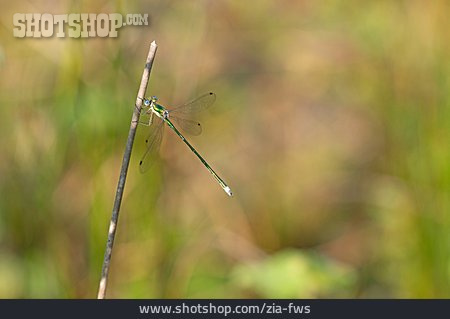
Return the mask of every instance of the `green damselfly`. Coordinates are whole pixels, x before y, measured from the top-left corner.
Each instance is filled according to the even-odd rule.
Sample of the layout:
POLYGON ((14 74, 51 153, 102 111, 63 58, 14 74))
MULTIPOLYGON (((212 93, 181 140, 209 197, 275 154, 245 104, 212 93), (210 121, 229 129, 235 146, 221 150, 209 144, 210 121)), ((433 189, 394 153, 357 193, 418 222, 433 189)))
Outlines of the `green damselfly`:
POLYGON ((186 139, 173 124, 172 120, 177 123, 182 130, 193 135, 199 135, 202 131, 201 124, 188 116, 208 108, 214 103, 216 96, 213 92, 209 92, 193 100, 171 110, 166 109, 165 107, 157 103, 158 99, 155 95, 149 99, 143 98, 143 107, 141 111, 150 116, 148 123, 140 123, 153 127, 146 141, 147 148, 139 164, 141 173, 147 171, 154 162, 161 143, 164 129, 164 123, 168 125, 199 159, 226 193, 232 197, 232 192, 229 186, 218 175, 210 166, 206 161, 186 139))

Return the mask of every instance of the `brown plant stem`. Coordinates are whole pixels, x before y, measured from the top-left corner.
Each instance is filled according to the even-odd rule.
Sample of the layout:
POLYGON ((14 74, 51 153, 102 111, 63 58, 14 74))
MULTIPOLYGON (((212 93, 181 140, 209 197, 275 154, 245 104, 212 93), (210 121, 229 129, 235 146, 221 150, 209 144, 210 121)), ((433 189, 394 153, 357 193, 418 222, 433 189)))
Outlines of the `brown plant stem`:
POLYGON ((150 45, 150 46, 140 85, 133 113, 123 159, 113 207, 109 228, 101 276, 97 298, 100 299, 105 299, 108 276, 113 246, 118 222, 120 207, 122 199, 132 149, 137 127, 139 122, 141 108, 143 100, 147 87, 154 59, 157 49, 157 45, 154 40, 150 45))

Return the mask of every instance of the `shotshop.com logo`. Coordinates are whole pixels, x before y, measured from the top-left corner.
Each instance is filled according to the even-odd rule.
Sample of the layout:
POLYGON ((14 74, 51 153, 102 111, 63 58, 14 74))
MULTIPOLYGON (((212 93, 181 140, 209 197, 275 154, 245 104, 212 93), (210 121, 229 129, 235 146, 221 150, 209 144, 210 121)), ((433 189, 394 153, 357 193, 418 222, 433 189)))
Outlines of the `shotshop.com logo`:
POLYGON ((122 14, 116 13, 105 14, 105 13, 96 14, 92 13, 68 14, 55 15, 46 13, 42 14, 38 13, 15 13, 13 16, 13 22, 14 26, 13 33, 14 37, 20 37, 47 38, 55 36, 59 38, 65 37, 76 38, 103 37, 118 37, 117 29, 127 25, 148 25, 148 14, 128 14, 124 17, 122 14))

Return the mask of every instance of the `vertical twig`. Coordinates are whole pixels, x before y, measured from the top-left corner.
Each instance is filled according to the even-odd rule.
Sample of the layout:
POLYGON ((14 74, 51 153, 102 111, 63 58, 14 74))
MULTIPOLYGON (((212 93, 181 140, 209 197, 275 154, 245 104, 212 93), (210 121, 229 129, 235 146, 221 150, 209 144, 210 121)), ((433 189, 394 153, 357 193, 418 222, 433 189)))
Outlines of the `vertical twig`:
POLYGON ((142 77, 141 82, 136 100, 136 106, 133 113, 122 164, 111 218, 109 228, 101 276, 97 299, 105 299, 108 275, 115 235, 119 216, 119 212, 123 194, 133 144, 140 116, 140 112, 142 105, 142 98, 144 97, 147 87, 153 63, 157 48, 157 44, 154 40, 150 46, 148 55, 142 77))

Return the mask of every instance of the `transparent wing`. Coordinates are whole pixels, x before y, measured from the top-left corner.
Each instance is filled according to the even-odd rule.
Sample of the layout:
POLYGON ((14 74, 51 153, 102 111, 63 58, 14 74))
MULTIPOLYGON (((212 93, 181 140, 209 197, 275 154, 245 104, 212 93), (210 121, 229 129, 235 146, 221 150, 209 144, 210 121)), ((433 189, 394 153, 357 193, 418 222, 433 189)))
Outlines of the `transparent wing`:
POLYGON ((216 95, 212 92, 208 92, 195 99, 175 108, 168 112, 178 114, 185 114, 196 113, 204 110, 208 108, 214 103, 216 99, 216 95))
POLYGON ((152 128, 146 140, 147 148, 139 164, 139 166, 141 173, 147 172, 156 160, 159 148, 161 144, 164 128, 164 122, 161 120, 160 122, 156 122, 152 124, 152 128))
POLYGON ((189 119, 179 117, 175 116, 170 117, 174 119, 174 120, 182 130, 192 135, 196 136, 201 134, 202 130, 201 124, 197 121, 189 119))

